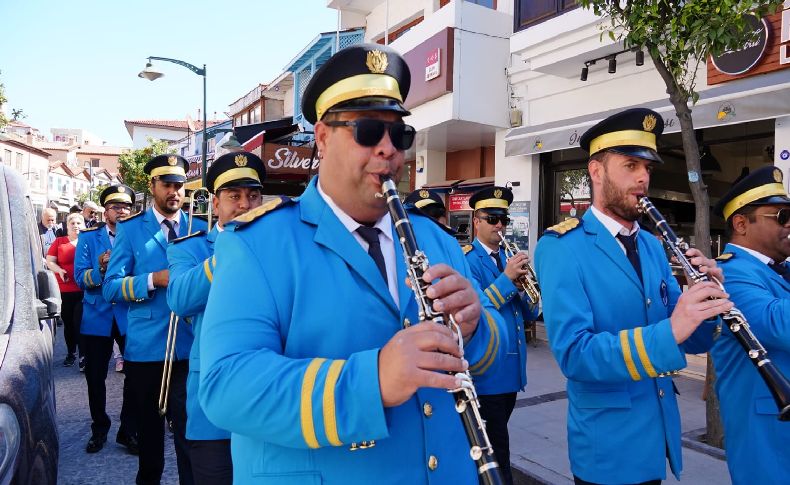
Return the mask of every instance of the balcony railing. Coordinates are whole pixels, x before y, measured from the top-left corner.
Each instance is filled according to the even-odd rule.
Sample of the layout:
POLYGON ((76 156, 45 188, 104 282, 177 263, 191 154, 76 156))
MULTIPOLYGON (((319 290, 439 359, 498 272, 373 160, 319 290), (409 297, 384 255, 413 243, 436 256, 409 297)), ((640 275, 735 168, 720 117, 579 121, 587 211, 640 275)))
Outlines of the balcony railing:
POLYGON ((253 89, 244 96, 230 105, 229 106, 229 112, 234 115, 240 112, 247 107, 258 101, 262 96, 262 92, 266 87, 260 84, 253 89))

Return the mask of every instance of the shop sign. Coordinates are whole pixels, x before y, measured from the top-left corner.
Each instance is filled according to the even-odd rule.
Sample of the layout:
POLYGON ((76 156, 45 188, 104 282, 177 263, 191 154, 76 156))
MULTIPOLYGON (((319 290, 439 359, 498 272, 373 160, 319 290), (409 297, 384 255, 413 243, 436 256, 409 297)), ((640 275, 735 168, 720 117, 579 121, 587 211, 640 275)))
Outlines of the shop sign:
POLYGON ((429 81, 436 78, 440 75, 440 68, 441 48, 437 47, 429 52, 426 57, 425 64, 425 81, 429 81))
POLYGON ((471 211, 472 209, 469 204, 469 200, 473 194, 469 193, 464 193, 462 194, 453 194, 449 195, 448 204, 448 211, 471 211))
POLYGON ((299 174, 316 173, 320 163, 320 159, 314 158, 311 162, 312 147, 293 146, 269 143, 265 143, 263 147, 263 153, 261 158, 264 162, 268 174, 299 174))
POLYGON ((765 19, 750 15, 746 19, 749 26, 756 35, 755 39, 747 43, 740 49, 726 51, 718 56, 713 56, 711 60, 715 68, 722 73, 730 75, 737 75, 745 73, 752 69, 762 58, 766 50, 768 43, 768 38, 769 26, 765 19))

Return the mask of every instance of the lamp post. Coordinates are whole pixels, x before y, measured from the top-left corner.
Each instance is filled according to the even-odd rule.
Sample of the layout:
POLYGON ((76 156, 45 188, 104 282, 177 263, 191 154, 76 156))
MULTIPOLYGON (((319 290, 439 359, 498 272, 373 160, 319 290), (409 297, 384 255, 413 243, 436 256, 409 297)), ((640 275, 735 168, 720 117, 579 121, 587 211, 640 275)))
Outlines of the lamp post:
POLYGON ((159 60, 169 62, 183 66, 203 77, 203 115, 202 138, 201 178, 202 186, 206 187, 207 153, 207 141, 206 132, 207 120, 206 97, 206 65, 204 64, 202 69, 192 64, 176 59, 161 57, 149 56, 148 61, 143 71, 138 74, 138 77, 147 79, 153 81, 165 75, 153 69, 151 60, 159 60))

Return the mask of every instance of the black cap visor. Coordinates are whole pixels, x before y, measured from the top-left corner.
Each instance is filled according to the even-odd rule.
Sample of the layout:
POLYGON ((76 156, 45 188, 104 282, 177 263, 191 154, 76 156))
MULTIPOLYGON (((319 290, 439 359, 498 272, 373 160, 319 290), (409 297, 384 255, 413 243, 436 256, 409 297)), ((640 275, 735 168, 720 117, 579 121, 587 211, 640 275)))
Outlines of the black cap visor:
POLYGON ((616 147, 609 148, 605 151, 609 151, 620 154, 633 157, 640 158, 663 164, 664 162, 655 150, 641 146, 618 146, 616 147))
POLYGON ((186 183, 186 177, 181 175, 173 174, 158 175, 155 179, 160 181, 172 183, 186 183))
POLYGON ((766 197, 752 202, 746 205, 790 205, 790 198, 784 196, 778 195, 766 197))
POLYGON ((398 100, 384 97, 366 97, 364 98, 359 98, 340 103, 327 110, 326 113, 335 112, 353 112, 376 111, 390 111, 398 113, 403 116, 407 116, 411 114, 398 100))
POLYGON ((260 181, 250 178, 244 178, 230 181, 215 189, 216 192, 227 189, 238 188, 255 188, 262 189, 262 185, 260 181))

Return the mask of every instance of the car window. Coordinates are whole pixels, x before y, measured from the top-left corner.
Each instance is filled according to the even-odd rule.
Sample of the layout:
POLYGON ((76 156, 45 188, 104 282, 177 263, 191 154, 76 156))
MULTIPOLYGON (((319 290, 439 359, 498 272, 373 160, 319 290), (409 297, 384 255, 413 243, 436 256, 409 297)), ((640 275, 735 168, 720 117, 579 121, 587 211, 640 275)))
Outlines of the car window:
POLYGON ((13 270, 13 251, 11 227, 10 209, 4 170, 0 170, 0 334, 5 333, 11 320, 13 308, 12 302, 14 297, 13 270))

